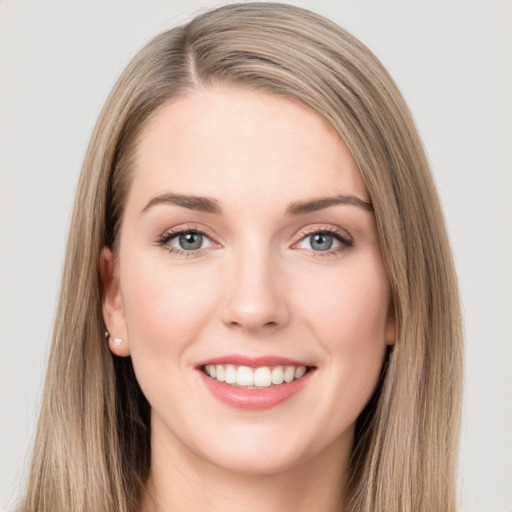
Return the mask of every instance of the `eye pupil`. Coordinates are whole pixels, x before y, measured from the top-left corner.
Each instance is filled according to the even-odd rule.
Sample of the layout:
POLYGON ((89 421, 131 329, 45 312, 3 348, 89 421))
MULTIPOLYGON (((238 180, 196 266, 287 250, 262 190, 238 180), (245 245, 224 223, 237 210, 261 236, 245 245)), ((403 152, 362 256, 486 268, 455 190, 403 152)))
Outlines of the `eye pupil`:
POLYGON ((317 233, 310 236, 310 242, 311 248, 315 250, 322 251, 328 250, 332 247, 333 241, 333 237, 325 233, 317 233))
POLYGON ((179 239, 179 244, 182 249, 187 250, 193 250, 198 249, 202 246, 203 238, 202 234, 193 232, 189 232, 180 234, 179 239))

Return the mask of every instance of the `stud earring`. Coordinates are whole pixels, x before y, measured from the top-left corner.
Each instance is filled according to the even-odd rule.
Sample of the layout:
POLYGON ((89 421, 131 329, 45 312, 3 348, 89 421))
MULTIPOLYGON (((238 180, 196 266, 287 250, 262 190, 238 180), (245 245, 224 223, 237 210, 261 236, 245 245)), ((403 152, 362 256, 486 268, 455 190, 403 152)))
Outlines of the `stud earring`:
POLYGON ((105 331, 104 335, 107 340, 110 336, 110 333, 107 331, 105 331))
POLYGON ((120 346, 122 344, 123 340, 122 338, 114 338, 113 343, 113 345, 118 346, 120 346))

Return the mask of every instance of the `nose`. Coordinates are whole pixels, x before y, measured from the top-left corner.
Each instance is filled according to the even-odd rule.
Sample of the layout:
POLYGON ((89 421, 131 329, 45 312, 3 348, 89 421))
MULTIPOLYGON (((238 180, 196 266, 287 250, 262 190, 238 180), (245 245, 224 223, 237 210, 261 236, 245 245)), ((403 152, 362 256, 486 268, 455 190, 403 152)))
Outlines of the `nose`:
POLYGON ((290 311, 286 295, 286 288, 283 277, 279 270, 275 260, 270 253, 264 254, 246 250, 241 254, 235 255, 229 266, 227 273, 226 293, 222 311, 222 320, 228 327, 249 333, 269 333, 279 330, 289 323, 290 311))

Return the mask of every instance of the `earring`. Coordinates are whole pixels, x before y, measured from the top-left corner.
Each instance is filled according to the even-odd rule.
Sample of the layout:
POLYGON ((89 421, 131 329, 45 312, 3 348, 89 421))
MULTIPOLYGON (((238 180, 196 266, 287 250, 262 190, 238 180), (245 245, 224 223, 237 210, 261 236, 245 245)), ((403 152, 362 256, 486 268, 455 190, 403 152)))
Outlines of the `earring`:
POLYGON ((113 345, 118 346, 120 346, 122 344, 123 340, 122 338, 114 338, 113 343, 113 345))
POLYGON ((107 340, 110 336, 110 333, 107 331, 105 331, 104 335, 107 340))

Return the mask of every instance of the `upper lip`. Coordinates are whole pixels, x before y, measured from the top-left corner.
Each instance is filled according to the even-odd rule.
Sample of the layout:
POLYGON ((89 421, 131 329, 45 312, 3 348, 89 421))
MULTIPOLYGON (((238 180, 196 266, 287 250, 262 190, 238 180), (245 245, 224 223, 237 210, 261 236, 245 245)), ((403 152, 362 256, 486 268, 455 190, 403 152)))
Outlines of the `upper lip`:
POLYGON ((237 366, 247 366, 253 368, 268 366, 272 367, 275 366, 312 366, 312 365, 296 360, 279 356, 271 355, 267 355, 255 357, 235 354, 220 356, 201 361, 196 364, 196 367, 200 367, 208 365, 231 364, 237 366))

